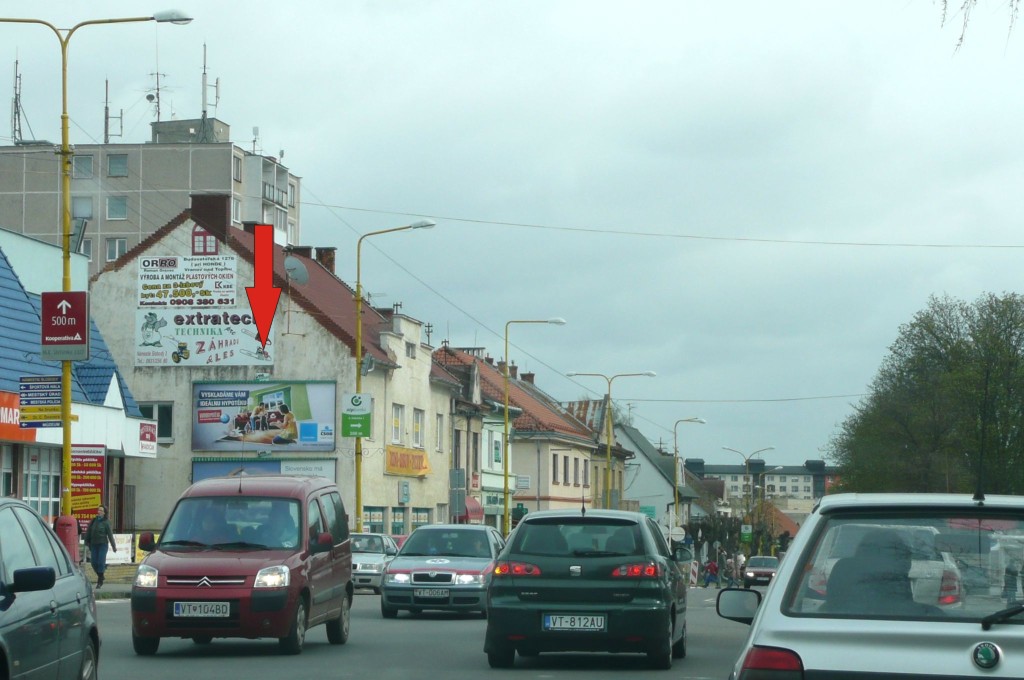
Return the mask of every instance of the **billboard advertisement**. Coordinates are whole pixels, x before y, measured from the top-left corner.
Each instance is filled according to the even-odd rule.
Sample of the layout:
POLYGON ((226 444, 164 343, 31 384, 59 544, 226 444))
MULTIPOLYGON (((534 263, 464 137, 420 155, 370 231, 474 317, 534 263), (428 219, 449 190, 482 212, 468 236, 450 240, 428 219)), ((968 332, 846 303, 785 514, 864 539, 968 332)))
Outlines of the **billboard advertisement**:
POLYGON ((190 309, 140 309, 136 311, 135 366, 186 366, 195 367, 272 365, 274 330, 264 347, 260 341, 257 327, 250 308, 220 309, 190 309))
POLYGON ((138 307, 199 307, 203 306, 236 307, 236 281, 237 257, 232 255, 188 256, 147 256, 139 259, 138 307))
POLYGON ((102 503, 105 486, 106 447, 102 445, 85 445, 73 444, 71 452, 71 513, 79 522, 82 531, 84 531, 102 503))
POLYGON ((336 410, 336 383, 327 381, 267 381, 263 382, 217 382, 193 383, 192 408, 193 412, 192 449, 198 451, 240 452, 253 451, 329 452, 335 450, 336 410))

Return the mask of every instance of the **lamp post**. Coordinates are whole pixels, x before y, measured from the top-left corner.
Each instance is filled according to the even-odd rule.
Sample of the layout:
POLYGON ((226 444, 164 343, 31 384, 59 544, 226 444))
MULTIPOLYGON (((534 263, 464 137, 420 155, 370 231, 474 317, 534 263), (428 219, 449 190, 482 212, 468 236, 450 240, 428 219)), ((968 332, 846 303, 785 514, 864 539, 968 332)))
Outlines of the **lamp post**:
POLYGON ((603 377, 607 382, 606 405, 606 459, 605 492, 605 508, 608 509, 612 506, 610 497, 611 489, 612 457, 611 453, 613 433, 611 389, 613 381, 617 378, 634 376, 655 377, 656 373, 652 370, 636 373, 623 373, 610 376, 600 373, 571 372, 566 373, 566 377, 584 376, 603 377))
MULTIPOLYGON (((355 354, 356 374, 355 387, 357 395, 361 392, 363 366, 362 343, 362 316, 363 312, 361 278, 361 248, 364 239, 373 236, 412 229, 433 228, 436 223, 430 220, 421 220, 408 225, 370 232, 360 237, 357 242, 357 264, 355 296, 354 296, 356 316, 356 340, 355 354)), ((362 474, 362 437, 357 435, 355 439, 355 509, 356 517, 355 530, 362 533, 363 523, 361 480, 362 474)))
MULTIPOLYGON (((0 18, 0 23, 26 23, 42 25, 50 29, 58 39, 61 51, 61 99, 62 103, 61 124, 61 196, 62 292, 71 292, 71 182, 72 152, 69 140, 69 133, 67 59, 69 42, 73 34, 82 27, 92 25, 156 21, 162 23, 185 24, 192 22, 192 18, 177 10, 165 10, 149 16, 121 18, 96 19, 80 22, 68 29, 59 28, 44 20, 25 18, 0 18)), ((61 395, 62 450, 61 493, 61 515, 58 519, 58 535, 74 557, 78 556, 78 540, 74 525, 71 504, 71 360, 63 360, 62 365, 61 395)))
POLYGON ((502 448, 503 452, 502 458, 504 482, 503 509, 503 533, 506 537, 510 532, 509 446, 509 389, 510 385, 509 376, 509 329, 512 324, 544 324, 563 325, 567 322, 559 316, 543 320, 511 320, 505 323, 504 346, 503 388, 504 396, 504 423, 502 448))
MULTIPOLYGON (((673 427, 674 447, 674 454, 673 458, 674 468, 674 515, 675 520, 674 525, 670 529, 680 526, 681 522, 679 511, 679 453, 677 437, 677 429, 679 424, 684 423, 689 423, 706 424, 705 419, 698 417, 692 417, 690 418, 680 419, 675 422, 673 427)), ((685 486, 685 460, 683 466, 683 481, 685 486)))
MULTIPOLYGON (((740 455, 744 459, 745 471, 745 478, 750 477, 749 466, 749 460, 758 454, 767 451, 776 449, 774 446, 769 446, 755 451, 749 454, 746 454, 734 448, 723 446, 722 449, 734 452, 740 455)), ((747 515, 749 516, 751 512, 751 503, 753 495, 754 487, 753 481, 751 481, 751 493, 747 503, 747 515)))

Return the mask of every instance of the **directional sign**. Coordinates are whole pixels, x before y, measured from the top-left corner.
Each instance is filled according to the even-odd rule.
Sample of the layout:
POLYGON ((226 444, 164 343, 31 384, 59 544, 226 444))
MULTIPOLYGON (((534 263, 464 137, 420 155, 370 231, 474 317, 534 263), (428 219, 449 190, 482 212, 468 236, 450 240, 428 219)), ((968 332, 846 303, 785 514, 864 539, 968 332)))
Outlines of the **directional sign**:
POLYGON ((341 417, 343 437, 367 437, 371 436, 372 416, 372 395, 368 393, 347 393, 343 395, 341 417))
POLYGON ((60 427, 62 423, 62 412, 61 385, 62 375, 54 376, 22 376, 19 381, 19 424, 22 428, 45 427, 60 427))
POLYGON ((41 359, 48 361, 87 361, 90 355, 89 348, 89 322, 88 293, 83 291, 66 291, 64 292, 43 292, 41 296, 41 359))

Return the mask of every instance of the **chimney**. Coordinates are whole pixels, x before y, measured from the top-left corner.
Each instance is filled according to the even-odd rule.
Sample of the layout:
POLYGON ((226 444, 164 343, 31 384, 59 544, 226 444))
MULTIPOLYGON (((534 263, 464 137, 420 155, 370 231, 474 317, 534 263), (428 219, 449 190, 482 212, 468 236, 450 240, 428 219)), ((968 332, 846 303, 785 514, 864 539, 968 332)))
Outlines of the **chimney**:
POLYGON ((506 363, 504 360, 499 360, 497 363, 497 367, 499 371, 502 375, 505 375, 506 363))
POLYGON ((225 194, 191 194, 190 199, 190 214, 193 220, 220 241, 226 243, 228 226, 230 225, 230 197, 225 194))
POLYGON ((335 257, 336 247, 315 247, 316 257, 316 261, 320 264, 332 274, 335 274, 335 257))
POLYGON ((307 258, 312 258, 312 246, 291 246, 291 253, 295 255, 301 256, 307 258))
POLYGON ((517 379, 518 367, 514 362, 510 364, 509 369, 510 379, 517 379))
POLYGON ((522 380, 530 384, 535 384, 534 381, 535 377, 535 373, 531 372, 524 372, 521 377, 522 380))
POLYGON ((486 363, 493 366, 494 365, 494 361, 493 357, 489 356, 486 356, 485 359, 486 363))

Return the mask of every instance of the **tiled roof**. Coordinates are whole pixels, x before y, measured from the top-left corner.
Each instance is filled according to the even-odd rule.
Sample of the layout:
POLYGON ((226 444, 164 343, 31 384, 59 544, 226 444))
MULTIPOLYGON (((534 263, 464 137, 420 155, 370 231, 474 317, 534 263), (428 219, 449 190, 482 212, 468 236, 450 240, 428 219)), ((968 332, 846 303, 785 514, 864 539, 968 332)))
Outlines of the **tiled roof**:
MULTIPOLYGON (((552 433, 582 439, 588 442, 594 441, 594 433, 584 425, 559 407, 556 402, 530 383, 509 377, 509 405, 521 411, 512 424, 515 430, 521 432, 552 433)), ((494 364, 461 350, 443 346, 434 352, 434 360, 443 367, 449 365, 455 366, 477 364, 480 376, 482 397, 496 403, 504 404, 504 376, 494 364)))

